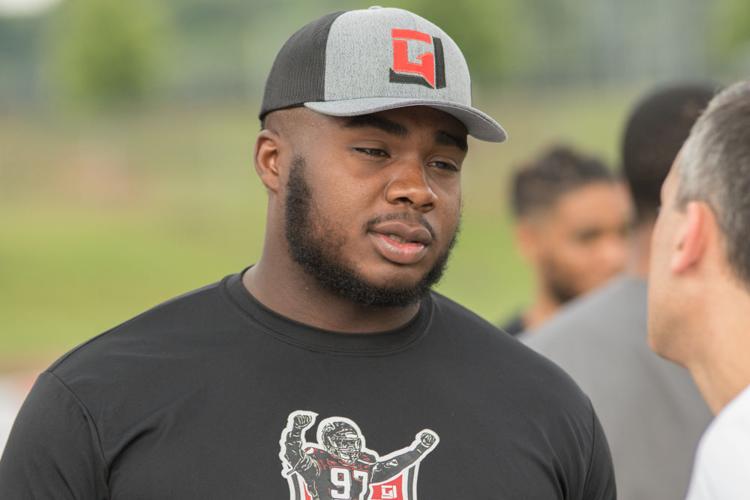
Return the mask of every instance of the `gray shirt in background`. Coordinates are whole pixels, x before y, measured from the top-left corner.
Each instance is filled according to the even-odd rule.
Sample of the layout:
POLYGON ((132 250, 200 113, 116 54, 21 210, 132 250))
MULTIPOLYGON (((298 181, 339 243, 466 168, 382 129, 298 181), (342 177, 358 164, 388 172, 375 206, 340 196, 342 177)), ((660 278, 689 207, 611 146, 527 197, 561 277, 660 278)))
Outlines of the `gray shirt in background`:
POLYGON ((555 317, 534 332, 522 334, 521 340, 562 367, 579 385, 592 401, 609 441, 615 470, 617 491, 619 500, 681 500, 685 498, 697 442, 712 417, 687 371, 659 357, 650 350, 647 343, 647 286, 645 281, 631 277, 621 277, 602 288, 572 303, 555 317))

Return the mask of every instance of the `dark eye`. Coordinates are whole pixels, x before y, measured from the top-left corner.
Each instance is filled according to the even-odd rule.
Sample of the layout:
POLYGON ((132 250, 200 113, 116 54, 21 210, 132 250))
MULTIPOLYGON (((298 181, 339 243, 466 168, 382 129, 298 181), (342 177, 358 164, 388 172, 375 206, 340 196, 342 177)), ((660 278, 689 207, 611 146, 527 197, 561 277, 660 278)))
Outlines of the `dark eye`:
POLYGON ((384 150, 376 148, 371 148, 355 147, 354 150, 365 155, 378 158, 388 158, 388 153, 384 150))
POLYGON ((461 169, 458 166, 450 162, 440 161, 437 160, 430 162, 430 165, 441 170, 451 171, 453 172, 457 172, 461 169))

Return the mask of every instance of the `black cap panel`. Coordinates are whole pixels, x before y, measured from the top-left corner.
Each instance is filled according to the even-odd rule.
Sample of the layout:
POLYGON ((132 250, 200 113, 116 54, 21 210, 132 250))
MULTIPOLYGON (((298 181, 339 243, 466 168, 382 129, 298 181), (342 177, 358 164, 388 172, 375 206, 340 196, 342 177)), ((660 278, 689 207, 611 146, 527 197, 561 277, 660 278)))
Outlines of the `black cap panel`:
POLYGON ((331 24, 346 11, 339 11, 320 18, 304 26, 288 39, 277 55, 267 80, 260 115, 261 120, 269 111, 301 105, 309 101, 323 101, 325 94, 325 72, 326 48, 331 24))

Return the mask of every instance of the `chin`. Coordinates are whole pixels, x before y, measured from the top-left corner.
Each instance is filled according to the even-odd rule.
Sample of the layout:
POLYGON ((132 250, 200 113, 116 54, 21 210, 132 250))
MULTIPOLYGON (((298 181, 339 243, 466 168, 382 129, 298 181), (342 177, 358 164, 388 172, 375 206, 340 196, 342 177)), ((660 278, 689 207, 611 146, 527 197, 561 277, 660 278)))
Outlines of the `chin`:
POLYGON ((365 277, 366 281, 370 286, 386 290, 399 290, 410 289, 418 285, 420 281, 419 279, 411 279, 407 278, 402 275, 395 274, 391 276, 365 277))
POLYGON ((387 263, 384 268, 374 269, 369 273, 363 275, 367 282, 374 286, 385 288, 400 289, 413 287, 417 285, 426 277, 428 270, 426 270, 412 266, 409 266, 387 263))
POLYGON ((682 365, 678 350, 679 339, 674 337, 675 330, 665 325, 660 325, 658 319, 649 321, 647 342, 651 350, 661 357, 669 361, 682 365))
POLYGON ((649 329, 647 338, 647 342, 650 349, 655 353, 663 357, 661 353, 659 341, 654 333, 652 333, 652 329, 650 326, 649 329))

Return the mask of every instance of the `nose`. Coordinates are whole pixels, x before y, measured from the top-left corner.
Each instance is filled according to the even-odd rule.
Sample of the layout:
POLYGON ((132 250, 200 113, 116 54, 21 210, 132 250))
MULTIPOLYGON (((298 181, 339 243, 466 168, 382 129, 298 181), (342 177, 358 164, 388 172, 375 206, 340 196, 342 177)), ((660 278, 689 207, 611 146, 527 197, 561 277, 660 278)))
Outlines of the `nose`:
POLYGON ((424 167, 421 162, 415 159, 410 159, 393 166, 391 177, 386 188, 385 195, 388 202, 395 204, 405 204, 409 205, 415 209, 424 212, 428 212, 433 209, 438 197, 431 186, 424 167))

